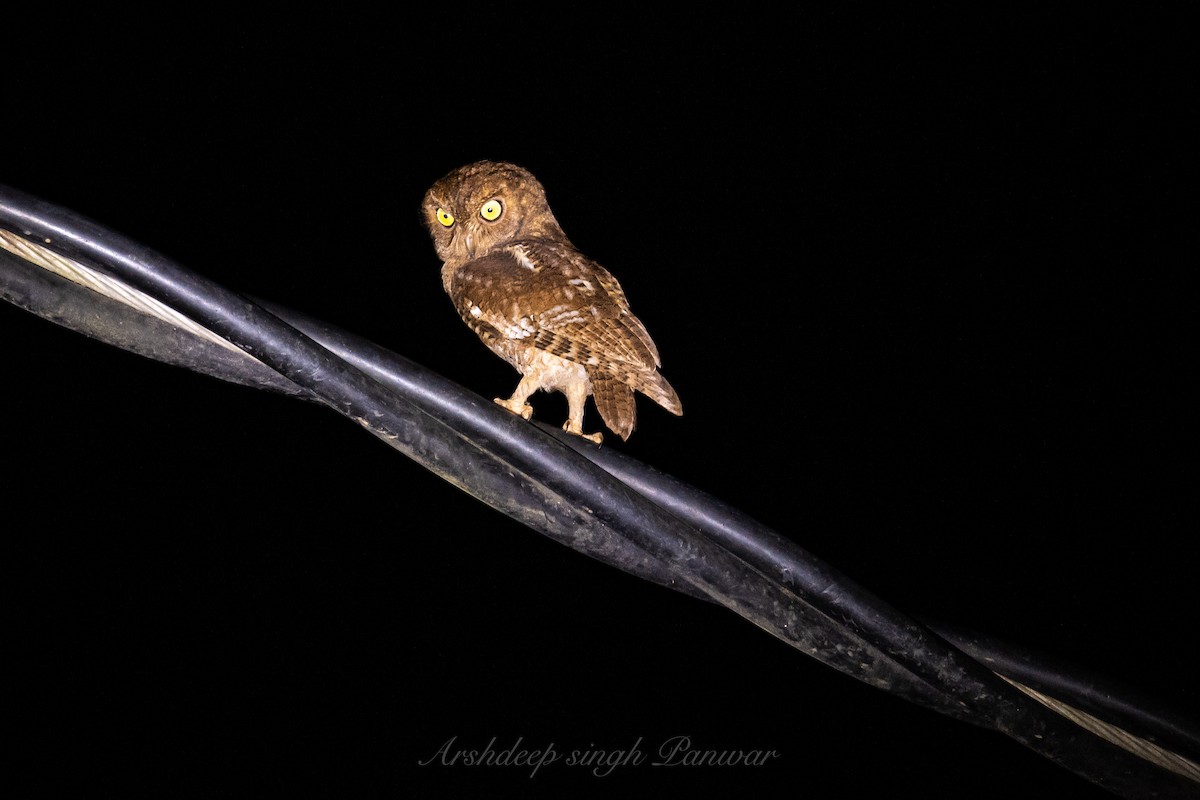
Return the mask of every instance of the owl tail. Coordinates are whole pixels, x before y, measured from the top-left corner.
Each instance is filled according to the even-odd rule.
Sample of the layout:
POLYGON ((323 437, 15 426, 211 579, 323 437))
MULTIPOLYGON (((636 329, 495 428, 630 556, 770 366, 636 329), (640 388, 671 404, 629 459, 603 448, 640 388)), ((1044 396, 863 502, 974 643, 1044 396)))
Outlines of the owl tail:
POLYGON ((592 376, 591 381, 593 397, 598 410, 607 427, 616 433, 624 440, 628 439, 634 428, 636 417, 636 408, 633 390, 623 381, 611 376, 592 376))
POLYGON ((673 388, 661 374, 652 371, 637 374, 633 383, 633 388, 643 393, 667 410, 676 415, 682 415, 682 406, 678 396, 673 388))
POLYGON ((682 415, 681 403, 675 391, 661 375, 653 370, 620 377, 592 374, 591 379, 592 391, 596 406, 607 427, 626 440, 633 431, 636 420, 636 407, 633 393, 635 389, 641 392, 672 413, 682 415))

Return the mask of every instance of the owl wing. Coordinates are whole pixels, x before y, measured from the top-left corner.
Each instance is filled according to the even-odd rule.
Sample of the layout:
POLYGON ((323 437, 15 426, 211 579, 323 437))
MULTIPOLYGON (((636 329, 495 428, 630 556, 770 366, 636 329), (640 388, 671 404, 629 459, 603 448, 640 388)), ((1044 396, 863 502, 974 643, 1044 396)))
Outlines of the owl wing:
POLYGON ((450 277, 448 288, 462 319, 483 339, 521 341, 593 370, 623 373, 630 367, 653 370, 659 363, 658 351, 641 322, 630 312, 623 291, 610 273, 568 246, 550 243, 521 243, 468 262, 457 268, 450 277))

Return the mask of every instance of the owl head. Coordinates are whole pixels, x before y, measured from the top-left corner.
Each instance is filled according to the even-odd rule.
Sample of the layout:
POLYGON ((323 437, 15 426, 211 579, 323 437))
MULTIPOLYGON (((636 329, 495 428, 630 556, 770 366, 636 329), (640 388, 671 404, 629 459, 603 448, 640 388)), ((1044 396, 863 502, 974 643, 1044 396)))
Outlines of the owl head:
POLYGON ((422 212, 439 256, 446 262, 460 262, 484 256, 495 249, 523 240, 539 238, 565 240, 565 236, 548 205, 543 187, 530 172, 511 163, 480 161, 456 169, 439 180, 426 192, 422 206, 422 212))

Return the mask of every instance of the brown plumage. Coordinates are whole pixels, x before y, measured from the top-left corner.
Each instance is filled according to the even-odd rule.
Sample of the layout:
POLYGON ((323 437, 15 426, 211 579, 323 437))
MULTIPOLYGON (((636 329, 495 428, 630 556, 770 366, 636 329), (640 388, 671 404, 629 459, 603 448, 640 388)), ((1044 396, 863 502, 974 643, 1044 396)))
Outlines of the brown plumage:
POLYGON ((533 414, 526 398, 538 389, 562 391, 567 397, 570 411, 564 429, 599 443, 601 434, 583 434, 582 419, 587 395, 592 395, 606 426, 627 440, 636 422, 635 390, 643 393, 674 414, 683 413, 677 394, 657 370, 661 363, 658 350, 639 318, 633 315, 623 291, 613 275, 572 246, 549 208, 542 185, 527 171, 512 164, 482 161, 455 170, 434 184, 425 195, 422 209, 437 251, 443 260, 442 283, 460 315, 488 347, 514 366, 523 376, 511 398, 495 401, 527 419, 533 414))

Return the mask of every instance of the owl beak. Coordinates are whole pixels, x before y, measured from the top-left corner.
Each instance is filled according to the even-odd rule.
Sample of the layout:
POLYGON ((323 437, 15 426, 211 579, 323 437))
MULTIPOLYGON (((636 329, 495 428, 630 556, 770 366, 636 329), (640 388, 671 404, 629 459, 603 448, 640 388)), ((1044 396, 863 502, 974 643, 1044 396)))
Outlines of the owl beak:
POLYGON ((474 258, 475 254, 475 246, 472 234, 469 232, 464 233, 465 241, 465 245, 467 253, 470 258, 474 258))

